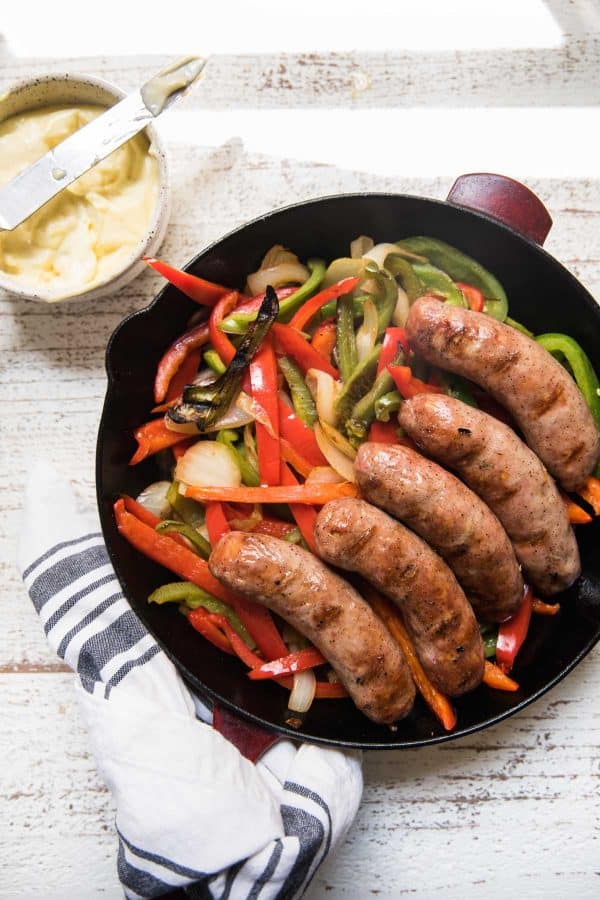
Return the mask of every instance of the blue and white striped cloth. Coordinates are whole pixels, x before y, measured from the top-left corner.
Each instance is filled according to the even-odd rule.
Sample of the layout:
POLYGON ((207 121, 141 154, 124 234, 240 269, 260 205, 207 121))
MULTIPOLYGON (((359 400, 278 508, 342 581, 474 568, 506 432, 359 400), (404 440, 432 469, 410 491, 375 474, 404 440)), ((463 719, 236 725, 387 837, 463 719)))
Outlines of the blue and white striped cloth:
POLYGON ((45 463, 36 465, 27 489, 18 565, 50 644, 77 675, 76 686, 100 774, 113 793, 117 806, 118 873, 127 898, 150 898, 184 887, 191 897, 236 900, 286 900, 303 896, 322 861, 341 842, 356 814, 362 790, 360 755, 282 741, 269 750, 255 766, 243 757, 236 748, 210 726, 211 711, 191 695, 171 663, 129 607, 110 564, 95 513, 83 507, 70 485, 45 463))

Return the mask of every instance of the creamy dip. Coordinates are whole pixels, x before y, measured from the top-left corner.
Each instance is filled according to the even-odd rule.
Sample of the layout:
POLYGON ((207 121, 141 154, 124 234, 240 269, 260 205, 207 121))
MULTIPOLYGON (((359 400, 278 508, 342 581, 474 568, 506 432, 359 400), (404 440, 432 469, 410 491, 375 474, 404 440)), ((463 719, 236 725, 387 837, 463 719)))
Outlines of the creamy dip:
MULTIPOLYGON (((11 232, 0 232, 0 270, 15 280, 15 285, 33 291, 50 292, 55 300, 87 290, 105 282, 122 270, 148 229, 157 204, 159 181, 158 162, 151 150, 146 136, 141 132, 91 169, 11 232)), ((103 106, 46 107, 13 116, 0 123, 0 186, 4 184, 63 140, 103 112, 103 106)), ((54 178, 64 177, 62 171, 56 171, 54 178)))

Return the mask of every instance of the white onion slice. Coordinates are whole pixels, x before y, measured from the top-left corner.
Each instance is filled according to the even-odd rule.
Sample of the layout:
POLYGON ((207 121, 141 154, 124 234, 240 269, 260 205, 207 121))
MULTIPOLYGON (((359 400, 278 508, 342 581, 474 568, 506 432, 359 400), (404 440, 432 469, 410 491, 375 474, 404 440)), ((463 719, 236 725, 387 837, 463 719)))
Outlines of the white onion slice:
POLYGON ((147 486, 137 497, 137 502, 145 508, 161 519, 168 518, 171 512, 171 507, 167 499, 167 494, 172 484, 167 481, 158 481, 147 486))
POLYGON ((310 670, 306 670, 299 673, 295 673, 293 677, 293 688, 290 694, 288 703, 288 707, 291 711, 299 713, 306 713, 310 708, 314 699, 316 688, 316 677, 314 671, 310 670))
POLYGON ((355 482, 356 478, 352 460, 342 453, 326 436, 321 426, 317 422, 314 427, 314 431, 317 444, 321 452, 333 469, 346 481, 355 482))
POLYGON ((341 483, 344 479, 330 466, 320 466, 312 468, 306 479, 306 483, 341 483))
POLYGON ((237 399, 237 406, 241 409, 255 420, 264 426, 270 436, 276 438, 277 436, 273 427, 271 420, 263 406, 253 398, 241 391, 237 399))
POLYGON ((373 239, 365 235, 361 235, 351 242, 350 249, 350 255, 352 259, 360 259, 367 255, 368 253, 374 245, 373 239))
POLYGON ((395 326, 403 327, 406 323, 410 308, 410 302, 408 296, 402 287, 398 284, 397 289, 397 299, 393 314, 392 315, 392 321, 395 326))
POLYGON ((235 488, 241 485, 241 473, 236 461, 235 454, 224 444, 210 440, 198 442, 188 449, 184 455, 178 460, 175 471, 175 479, 187 485, 214 487, 230 487, 235 488))
POLYGON ((306 384, 315 402, 319 419, 331 425, 335 424, 337 420, 337 415, 335 407, 337 397, 341 387, 339 382, 335 381, 331 375, 318 369, 308 369, 305 380, 306 384))
POLYGON ((268 285, 276 288, 283 285, 292 284, 303 284, 308 278, 310 274, 307 268, 300 263, 296 255, 280 245, 274 245, 266 254, 259 269, 255 272, 250 274, 247 279, 248 288, 253 295, 263 293, 268 285))
POLYGON ((325 422, 321 422, 320 424, 325 435, 332 444, 351 460, 354 460, 357 454, 356 450, 350 443, 342 433, 325 422))
POLYGON ((391 253, 398 252, 398 249, 396 245, 392 243, 380 243, 371 248, 370 250, 363 254, 363 259, 373 260, 380 268, 384 268, 384 263, 387 256, 391 253))
POLYGON ((370 354, 374 347, 376 342, 378 329, 378 316, 376 306, 369 297, 365 302, 363 308, 364 319, 356 335, 356 345, 358 361, 361 362, 370 354))

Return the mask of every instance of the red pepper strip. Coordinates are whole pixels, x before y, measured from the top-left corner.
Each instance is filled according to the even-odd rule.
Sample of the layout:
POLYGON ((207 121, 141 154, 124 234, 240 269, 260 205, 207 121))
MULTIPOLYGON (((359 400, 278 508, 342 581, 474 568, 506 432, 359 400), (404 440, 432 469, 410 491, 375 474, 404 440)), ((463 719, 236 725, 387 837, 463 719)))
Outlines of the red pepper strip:
POLYGON ((289 522, 274 518, 268 517, 262 517, 251 530, 252 533, 269 535, 283 539, 290 533, 295 530, 296 526, 289 522))
POLYGON ((316 699, 338 699, 348 697, 348 693, 344 686, 339 682, 322 682, 318 681, 316 685, 315 696, 316 699))
POLYGON ((144 257, 144 261, 152 268, 191 299, 200 304, 210 306, 217 302, 224 294, 228 293, 229 289, 191 274, 183 271, 155 258, 144 257))
POLYGON ((566 509, 570 524, 588 524, 593 521, 592 516, 578 504, 573 501, 565 494, 561 493, 561 497, 566 509))
POLYGON ((211 313, 209 321, 209 326, 210 340, 213 347, 219 355, 223 363, 228 366, 235 355, 236 348, 224 332, 218 327, 220 322, 235 309, 239 301, 239 293, 236 291, 232 291, 221 298, 214 307, 211 313))
POLYGON ((400 393, 404 399, 409 399, 421 393, 445 393, 441 387, 424 382, 413 376, 412 372, 409 366, 400 366, 388 365, 388 370, 392 377, 400 393))
POLYGON ((536 598, 533 598, 532 605, 532 613, 547 616, 553 616, 559 613, 561 607, 559 603, 549 604, 536 598))
POLYGON ((271 336, 267 335, 250 364, 250 379, 252 394, 255 401, 260 404, 269 418, 275 435, 270 433, 264 425, 256 420, 255 426, 259 472, 261 483, 269 485, 279 485, 280 461, 277 364, 271 336))
POLYGON ((584 489, 579 492, 580 496, 592 507, 596 516, 600 515, 600 480, 590 475, 586 480, 584 489))
POLYGON ((261 680, 273 678, 284 675, 288 675, 307 670, 326 663, 326 659, 322 655, 316 648, 310 647, 289 654, 285 657, 265 663, 261 663, 260 667, 254 668, 248 673, 248 677, 252 680, 261 680))
MULTIPOLYGON (((290 503, 290 509, 304 540, 312 552, 317 556, 317 551, 314 536, 314 532, 317 516, 316 510, 311 506, 303 506, 296 503, 290 503)), ((285 462, 281 462, 281 484, 293 486, 298 485, 298 481, 285 462)))
POLYGON ((163 418, 158 418, 136 428, 133 435, 138 443, 138 448, 130 460, 128 465, 133 466, 150 456, 164 449, 189 439, 189 435, 170 430, 166 426, 163 418))
POLYGON ((314 466, 299 453, 290 442, 280 437, 280 449, 281 459, 292 466, 298 473, 306 479, 314 467, 314 466))
POLYGON ((214 547, 223 534, 231 530, 225 512, 223 503, 219 502, 211 502, 206 505, 205 514, 205 522, 211 547, 214 547))
POLYGON ((201 502, 205 503, 209 501, 217 500, 228 503, 283 503, 309 505, 323 505, 331 500, 349 497, 355 497, 359 494, 356 485, 349 482, 331 483, 311 483, 299 484, 295 479, 286 483, 282 478, 282 484, 278 486, 229 488, 225 487, 211 487, 187 485, 185 495, 201 502))
POLYGON ((518 683, 506 675, 499 667, 486 659, 484 666, 483 682, 489 687, 493 689, 511 692, 517 691, 519 687, 518 683))
POLYGON ((354 290, 360 281, 360 277, 348 277, 329 287, 321 291, 305 302, 290 320, 289 325, 301 331, 322 306, 329 301, 349 293, 354 290))
POLYGON ((161 519, 133 498, 127 495, 123 495, 122 498, 125 509, 145 524, 153 528, 160 523, 161 519))
POLYGON ((319 448, 313 430, 306 425, 294 412, 279 395, 278 401, 280 438, 289 442, 304 459, 314 467, 329 465, 319 448))
POLYGON ((332 354, 336 344, 337 336, 337 329, 334 320, 327 320, 318 327, 313 334, 311 341, 311 346, 322 356, 331 363, 332 354))
MULTIPOLYGON (((215 625, 219 625, 223 630, 237 656, 252 670, 264 663, 264 661, 252 651, 247 646, 224 616, 217 614, 209 614, 209 618, 215 625)), ((283 686, 289 689, 293 687, 293 679, 283 677, 274 679, 283 686)))
POLYGON ((338 371, 314 349, 308 341, 297 331, 288 325, 283 325, 279 323, 274 323, 271 330, 284 353, 292 358, 305 374, 312 367, 326 372, 336 379, 340 376, 338 371))
POLYGON ((177 372, 192 351, 208 343, 210 337, 208 324, 204 322, 187 331, 173 342, 164 354, 158 365, 154 385, 154 398, 156 403, 160 404, 165 400, 171 382, 177 372))
POLYGON ((192 437, 187 440, 177 444, 172 447, 172 451, 176 462, 186 453, 190 446, 196 442, 196 438, 192 437))
POLYGON ((460 289, 468 303, 469 307, 472 311, 483 312, 484 308, 485 298, 482 292, 472 285, 460 282, 456 282, 456 286, 460 289))
POLYGON ((231 605, 231 595, 211 574, 206 561, 190 550, 180 545, 169 536, 159 534, 151 527, 127 511, 124 500, 120 499, 114 505, 115 516, 119 532, 139 551, 152 560, 176 573, 181 579, 189 581, 204 589, 216 597, 231 605))
POLYGON ((499 628, 496 649, 496 662, 505 674, 509 673, 513 666, 516 657, 527 635, 531 617, 533 601, 531 589, 527 585, 520 608, 512 617, 501 624, 499 628))
POLYGON ((164 402, 168 404, 179 401, 185 386, 192 383, 198 371, 200 362, 201 351, 199 348, 191 351, 185 359, 172 379, 164 402))
POLYGON ((398 352, 398 343, 402 346, 407 360, 410 353, 406 329, 398 327, 391 327, 386 330, 378 363, 377 376, 387 367, 392 363, 398 352))
POLYGON ((187 616, 189 623, 210 642, 219 649, 229 654, 235 654, 228 638, 217 626, 211 619, 209 613, 201 607, 189 612, 187 616))
POLYGON ((387 444, 400 444, 400 439, 397 432, 398 426, 397 422, 383 422, 375 421, 371 424, 368 436, 368 441, 387 444))

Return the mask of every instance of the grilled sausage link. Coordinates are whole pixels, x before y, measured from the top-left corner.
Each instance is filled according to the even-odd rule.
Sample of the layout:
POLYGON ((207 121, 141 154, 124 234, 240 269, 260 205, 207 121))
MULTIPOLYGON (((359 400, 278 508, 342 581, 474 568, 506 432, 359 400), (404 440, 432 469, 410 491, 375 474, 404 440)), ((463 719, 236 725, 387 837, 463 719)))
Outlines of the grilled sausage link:
POLYGON ((500 522, 483 501, 452 474, 410 448, 365 442, 359 449, 355 462, 355 470, 362 495, 371 502, 399 519, 420 536, 443 558, 453 571, 479 617, 488 621, 502 621, 514 613, 521 603, 524 587, 519 566, 509 539, 500 522))
POLYGON ((292 625, 315 645, 334 668, 359 710, 376 723, 390 724, 404 717, 414 705, 415 689, 404 655, 381 621, 357 592, 312 554, 287 542, 271 536, 231 531, 222 537, 212 552, 209 561, 211 573, 231 590, 241 593, 268 607, 292 625))
POLYGON ((553 356, 531 338, 487 315, 444 304, 433 298, 422 298, 412 306, 406 325, 411 346, 430 363, 466 377, 484 388, 509 411, 521 430, 527 443, 566 490, 577 490, 593 470, 600 454, 600 435, 584 398, 574 380, 553 356))
POLYGON ((436 394, 420 394, 403 404, 399 417, 401 425, 421 449, 434 458, 453 469, 490 507, 502 523, 513 544, 517 558, 521 563, 527 580, 543 594, 551 595, 567 588, 581 574, 578 548, 563 502, 554 482, 538 458, 517 436, 510 428, 493 417, 450 397, 436 394))
POLYGON ((349 499, 330 502, 321 509, 316 522, 315 538, 319 554, 329 562, 346 570, 358 572, 399 606, 421 662, 429 677, 440 690, 451 696, 458 696, 475 688, 482 680, 484 659, 481 636, 474 614, 452 572, 424 541, 386 514, 363 500, 349 499))

